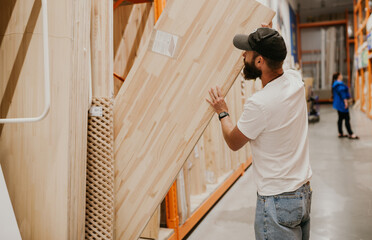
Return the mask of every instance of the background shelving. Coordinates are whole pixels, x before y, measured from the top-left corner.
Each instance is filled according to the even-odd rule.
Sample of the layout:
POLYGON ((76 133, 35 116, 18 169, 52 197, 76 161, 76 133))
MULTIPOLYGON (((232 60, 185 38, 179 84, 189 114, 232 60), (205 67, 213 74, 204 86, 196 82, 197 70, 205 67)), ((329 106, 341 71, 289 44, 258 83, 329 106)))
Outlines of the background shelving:
POLYGON ((371 44, 368 44, 367 40, 371 38, 370 32, 372 29, 372 25, 367 23, 372 21, 370 18, 371 14, 371 7, 372 1, 362 0, 354 0, 354 21, 355 43, 355 57, 354 82, 354 95, 356 103, 356 107, 360 108, 368 117, 372 119, 372 94, 371 90, 372 86, 372 64, 370 56, 371 56, 371 44))

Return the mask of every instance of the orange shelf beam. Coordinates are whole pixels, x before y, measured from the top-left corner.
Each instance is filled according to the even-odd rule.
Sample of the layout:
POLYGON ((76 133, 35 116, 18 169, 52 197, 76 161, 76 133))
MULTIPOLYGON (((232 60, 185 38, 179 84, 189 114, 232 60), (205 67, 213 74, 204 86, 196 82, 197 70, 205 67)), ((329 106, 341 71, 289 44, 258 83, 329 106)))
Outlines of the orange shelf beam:
POLYGON ((325 21, 309 23, 305 23, 299 24, 299 28, 311 28, 318 27, 329 26, 338 25, 347 24, 346 20, 337 20, 333 21, 325 21))
POLYGON ((165 7, 166 3, 166 0, 154 0, 154 11, 155 23, 158 20, 162 12, 165 7))
POLYGON ((355 4, 354 11, 355 13, 361 6, 361 0, 358 0, 356 4, 356 1, 354 0, 354 6, 355 4))
POLYGON ((178 236, 174 233, 167 239, 170 240, 178 240, 177 237, 178 236))
POLYGON ((322 51, 318 49, 314 49, 316 50, 302 50, 301 53, 304 54, 308 54, 319 53, 322 51))
MULTIPOLYGON (((361 0, 358 1, 354 0, 354 10, 353 14, 354 20, 354 31, 355 35, 354 38, 355 50, 355 54, 357 54, 357 52, 359 44, 359 37, 357 29, 358 31, 358 16, 359 18, 358 9, 359 9, 361 0)), ((355 98, 357 101, 359 98, 359 71, 356 71, 356 78, 354 86, 354 90, 355 98)))
POLYGON ((305 65, 316 64, 322 62, 320 61, 303 61, 302 64, 305 65))
POLYGON ((115 2, 113 6, 114 10, 115 9, 125 0, 119 0, 115 2))
POLYGON ((177 188, 176 181, 175 181, 168 192, 165 199, 166 207, 166 217, 167 227, 173 229, 174 229, 174 233, 178 240, 179 236, 179 230, 178 232, 179 221, 178 211, 177 198, 177 188))
POLYGON ((362 23, 360 27, 357 32, 357 35, 360 35, 365 27, 366 27, 366 25, 368 21, 368 19, 365 19, 362 23))
POLYGON ((119 6, 124 2, 129 2, 127 3, 132 4, 147 3, 152 2, 152 0, 119 0, 115 2, 114 5, 114 9, 115 9, 119 6))
POLYGON ((113 73, 114 77, 115 77, 122 81, 123 83, 125 80, 125 79, 117 74, 115 73, 113 73))

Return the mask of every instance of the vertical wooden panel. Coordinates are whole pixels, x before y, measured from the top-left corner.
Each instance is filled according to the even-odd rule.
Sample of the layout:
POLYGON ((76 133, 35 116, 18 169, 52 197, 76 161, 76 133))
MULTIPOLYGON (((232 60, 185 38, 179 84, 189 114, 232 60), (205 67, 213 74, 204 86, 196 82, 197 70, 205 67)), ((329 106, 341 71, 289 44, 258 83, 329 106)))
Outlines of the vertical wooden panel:
POLYGON ((102 109, 102 116, 90 116, 88 132, 89 144, 87 178, 87 193, 86 230, 85 239, 112 239, 114 234, 114 214, 113 210, 114 200, 113 187, 114 183, 113 177, 114 173, 113 164, 113 112, 112 108, 113 104, 113 7, 111 2, 96 0, 92 0, 91 15, 91 45, 92 95, 95 107, 102 109))
POLYGON ((92 0, 91 25, 91 51, 93 96, 98 97, 112 97, 113 95, 113 21, 113 6, 106 1, 98 0, 92 0))
POLYGON ((160 224, 160 207, 159 205, 155 212, 146 226, 144 230, 141 234, 141 238, 148 239, 152 239, 157 240, 159 236, 160 224))
POLYGON ((127 26, 128 26, 128 21, 132 10, 134 5, 122 5, 114 9, 113 14, 113 51, 115 57, 117 53, 117 50, 120 44, 127 26))
POLYGON ((69 86, 69 121, 68 160, 69 164, 68 171, 68 226, 67 230, 68 234, 68 239, 74 239, 79 240, 85 238, 85 206, 86 184, 86 164, 87 142, 87 132, 88 116, 87 112, 89 104, 88 100, 89 88, 89 65, 90 57, 89 53, 91 4, 90 0, 73 0, 71 6, 73 9, 73 17, 74 21, 72 25, 73 39, 71 68, 72 66, 72 77, 69 86))
MULTIPOLYGON (((114 15, 115 19, 114 26, 114 49, 115 47, 114 56, 115 54, 114 63, 114 72, 125 79, 138 55, 140 50, 146 50, 145 44, 149 39, 154 26, 154 11, 151 3, 140 4, 120 6, 115 10, 114 15)), ((122 81, 115 78, 114 85, 114 95, 116 95, 122 85, 122 81)))
MULTIPOLYGON (((23 239, 57 239, 81 239, 84 231, 84 212, 86 135, 88 99, 88 74, 87 70, 89 42, 89 1, 67 0, 69 1, 48 1, 49 48, 50 54, 51 106, 49 113, 45 119, 37 123, 9 124, 3 125, 0 142, 1 163, 18 224, 23 239)), ((0 48, 0 63, 1 67, 0 80, 1 112, 3 117, 26 117, 40 115, 44 105, 43 69, 43 54, 41 0, 26 0, 24 1, 6 1, 14 4, 12 8, 0 7, 0 16, 6 16, 7 21, 1 21, 1 29, 5 29, 0 48)))

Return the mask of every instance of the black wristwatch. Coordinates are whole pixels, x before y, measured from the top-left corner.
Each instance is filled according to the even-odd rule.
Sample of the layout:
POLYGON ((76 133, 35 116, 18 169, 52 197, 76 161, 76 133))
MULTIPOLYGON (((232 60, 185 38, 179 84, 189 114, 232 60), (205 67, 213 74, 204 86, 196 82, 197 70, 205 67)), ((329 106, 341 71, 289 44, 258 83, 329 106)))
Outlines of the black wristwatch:
POLYGON ((219 120, 220 120, 225 117, 230 115, 228 114, 230 113, 224 112, 222 112, 219 114, 218 115, 219 120))

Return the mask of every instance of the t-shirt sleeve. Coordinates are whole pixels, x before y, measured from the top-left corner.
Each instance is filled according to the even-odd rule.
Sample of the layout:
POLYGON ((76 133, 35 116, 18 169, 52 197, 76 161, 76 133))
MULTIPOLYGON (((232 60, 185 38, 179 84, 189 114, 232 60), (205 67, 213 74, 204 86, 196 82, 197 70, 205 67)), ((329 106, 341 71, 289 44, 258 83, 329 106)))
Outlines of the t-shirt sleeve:
POLYGON ((258 104, 248 99, 244 106, 244 110, 237 124, 238 129, 248 138, 252 140, 255 140, 261 133, 265 128, 266 126, 266 120, 264 114, 264 113, 261 108, 258 104))

